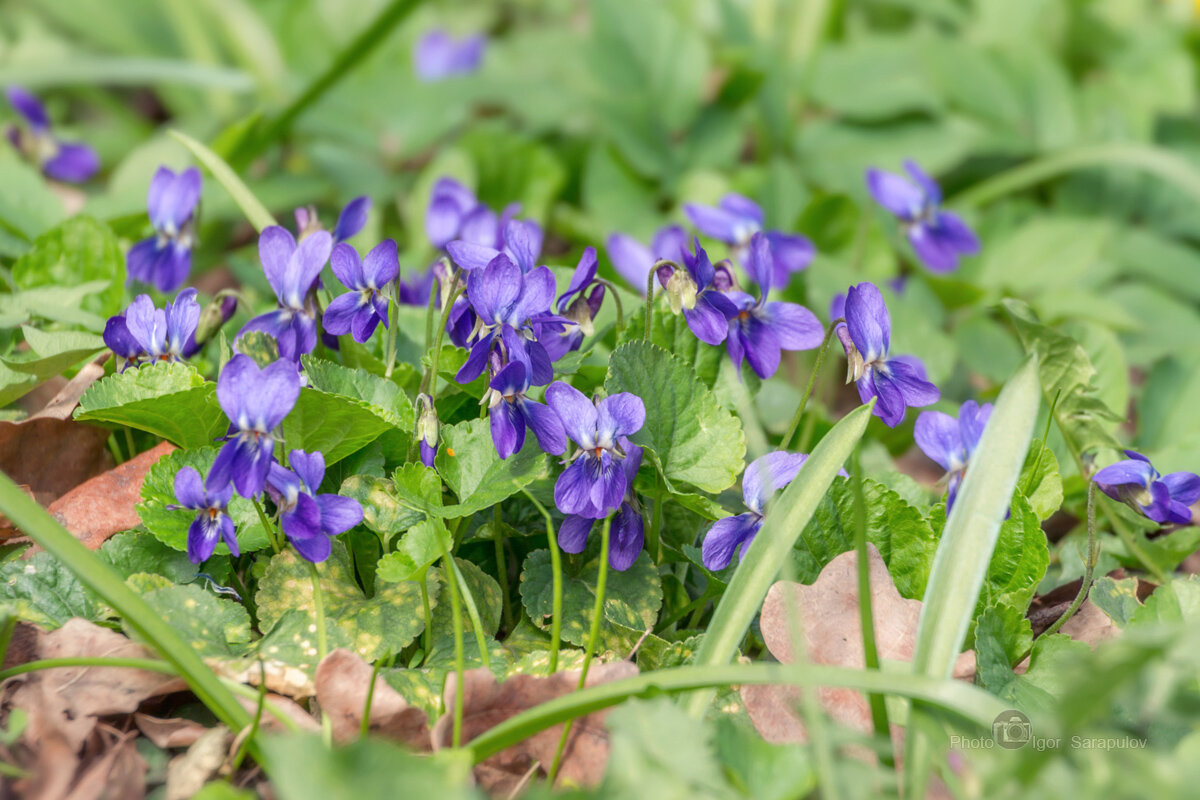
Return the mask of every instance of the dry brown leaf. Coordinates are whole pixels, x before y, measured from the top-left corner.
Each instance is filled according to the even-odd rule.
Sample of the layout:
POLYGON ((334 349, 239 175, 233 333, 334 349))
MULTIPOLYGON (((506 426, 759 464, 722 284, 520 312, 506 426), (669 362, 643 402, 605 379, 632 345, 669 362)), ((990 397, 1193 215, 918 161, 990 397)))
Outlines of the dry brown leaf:
MULTIPOLYGON (((265 700, 273 705, 274 710, 286 717, 300 730, 306 732, 320 731, 320 724, 302 707, 289 697, 267 692, 265 700)), ((290 730, 271 710, 265 708, 260 721, 260 727, 264 730, 271 732, 286 732, 290 730)), ((238 701, 249 713, 254 714, 257 709, 257 699, 238 696, 238 701)))
POLYGON ((51 418, 66 420, 70 418, 84 392, 105 374, 105 364, 113 354, 107 350, 79 370, 77 374, 58 391, 40 411, 31 415, 30 419, 51 418))
MULTIPOLYGON (((36 751, 41 750, 43 741, 57 734, 64 736, 73 752, 77 752, 94 729, 99 716, 133 713, 143 701, 151 697, 185 689, 187 684, 182 679, 160 673, 124 667, 59 667, 16 676, 4 684, 9 706, 20 708, 28 715, 28 724, 22 739, 36 751)), ((41 635, 37 649, 37 658, 96 657, 147 658, 151 655, 147 649, 122 635, 76 617, 57 630, 41 635)))
MULTIPOLYGON (((175 449, 174 445, 164 441, 155 447, 112 469, 81 484, 50 505, 48 510, 65 527, 90 549, 97 549, 114 534, 136 527, 140 522, 135 506, 140 502, 141 488, 147 472, 160 458, 175 449)), ((37 550, 36 545, 22 554, 27 557, 37 550)))
POLYGON ((133 715, 133 719, 140 732, 156 746, 162 749, 188 747, 192 745, 208 728, 193 720, 181 718, 161 718, 138 712, 133 715))
POLYGON ((1067 635, 1074 639, 1085 642, 1094 648, 1100 642, 1121 635, 1121 630, 1108 615, 1088 600, 1085 600, 1074 615, 1060 628, 1059 632, 1067 635))
POLYGON ((123 800, 141 800, 145 795, 145 787, 148 764, 137 751, 134 733, 120 737, 101 757, 95 760, 86 768, 65 800, 100 800, 104 798, 119 798, 123 800))
POLYGON ((232 736, 227 728, 219 726, 208 730, 184 753, 174 757, 168 764, 166 786, 166 800, 187 800, 196 794, 217 772, 224 763, 227 756, 232 736))
MULTIPOLYGON (((340 742, 351 741, 360 735, 362 718, 373 670, 360 656, 346 649, 335 649, 318 666, 315 678, 317 699, 323 712, 331 717, 334 740, 340 742)), ((370 732, 400 741, 418 750, 429 750, 431 746, 428 717, 423 710, 411 706, 381 677, 376 676, 372 698, 369 725, 370 732)))
MULTIPOLYGON (((811 586, 780 581, 772 586, 764 603, 760 622, 764 641, 772 655, 782 663, 790 663, 794 657, 791 633, 794 624, 803 631, 808 658, 814 663, 859 668, 865 667, 857 583, 857 554, 853 550, 834 557, 811 586)), ((869 574, 877 653, 882 660, 912 661, 922 602, 904 598, 899 594, 876 547, 868 543, 869 574)), ((803 724, 793 711, 799 694, 795 686, 746 686, 740 692, 757 730, 770 742, 804 742, 803 724)), ((849 727, 867 734, 873 730, 869 706, 865 697, 854 689, 822 688, 816 691, 823 707, 832 718, 849 727)), ((955 677, 968 679, 974 675, 975 660, 973 651, 961 654, 954 670, 955 677)), ((893 725, 893 736, 900 731, 893 725)))
MULTIPOLYGON (((547 677, 516 675, 499 684, 488 669, 476 669, 464 673, 464 705, 462 739, 464 743, 522 711, 574 691, 578 685, 580 673, 576 671, 559 672, 547 677)), ((475 776, 480 785, 492 794, 508 795, 536 762, 547 771, 554 758, 564 728, 559 724, 489 758, 476 767, 475 776)), ((609 752, 608 732, 603 723, 607 709, 575 719, 562 759, 559 776, 565 783, 585 786, 596 785, 603 776, 609 752)), ((448 710, 435 724, 432 733, 434 749, 450 746, 457 679, 452 672, 447 678, 444 690, 444 707, 448 710)), ((589 670, 586 685, 591 686, 634 676, 639 671, 632 662, 620 661, 595 665, 589 670)))
POLYGON ((106 446, 110 432, 103 428, 70 420, 42 417, 13 422, 0 422, 0 468, 16 482, 29 487, 35 499, 43 505, 49 505, 77 486, 110 468, 113 463, 106 446))

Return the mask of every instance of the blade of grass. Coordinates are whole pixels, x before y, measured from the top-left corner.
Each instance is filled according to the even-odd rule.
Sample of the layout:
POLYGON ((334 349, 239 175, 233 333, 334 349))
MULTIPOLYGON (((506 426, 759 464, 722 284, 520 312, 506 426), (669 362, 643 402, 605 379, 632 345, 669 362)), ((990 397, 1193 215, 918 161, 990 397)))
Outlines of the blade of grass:
POLYGON ((190 150, 197 159, 227 191, 257 231, 261 233, 264 228, 278 223, 266 208, 248 188, 229 165, 204 144, 177 130, 169 130, 170 135, 190 150))
POLYGON ((172 85, 181 85, 248 93, 255 88, 253 79, 243 71, 222 66, 192 63, 188 61, 171 59, 85 57, 73 57, 34 64, 14 64, 0 69, 0 83, 21 85, 33 90, 79 85, 132 86, 136 87, 172 85))
MULTIPOLYGON (((1029 357, 1000 393, 941 536, 923 601, 913 660, 913 673, 939 679, 949 678, 964 641, 998 537, 1031 442, 1041 396, 1036 357, 1029 357)), ((924 797, 930 766, 930 739, 916 726, 910 725, 905 761, 909 797, 924 797)), ((913 713, 919 713, 915 703, 913 713)))
POLYGON ((32 499, 23 493, 7 475, 0 471, 0 511, 35 542, 65 565, 80 581, 111 607, 184 678, 195 695, 220 720, 235 732, 250 724, 251 717, 192 648, 102 560, 74 537, 32 499))
MULTIPOLYGON (((771 507, 762 528, 749 547, 744 549, 742 559, 713 615, 709 628, 696 653, 695 664, 702 666, 726 665, 735 653, 784 561, 838 472, 861 438, 872 413, 873 403, 853 411, 835 425, 816 447, 795 478, 771 507)), ((711 701, 712 691, 696 692, 688 701, 687 709, 693 717, 700 717, 711 701)))
POLYGON ((989 731, 995 716, 1007 708, 1004 702, 983 690, 963 682, 908 674, 821 665, 788 665, 759 662, 751 664, 709 666, 687 666, 661 670, 576 691, 547 702, 512 717, 470 741, 468 746, 476 763, 549 727, 622 702, 632 697, 644 697, 734 685, 761 684, 787 684, 805 687, 835 687, 911 698, 948 711, 972 726, 989 731))

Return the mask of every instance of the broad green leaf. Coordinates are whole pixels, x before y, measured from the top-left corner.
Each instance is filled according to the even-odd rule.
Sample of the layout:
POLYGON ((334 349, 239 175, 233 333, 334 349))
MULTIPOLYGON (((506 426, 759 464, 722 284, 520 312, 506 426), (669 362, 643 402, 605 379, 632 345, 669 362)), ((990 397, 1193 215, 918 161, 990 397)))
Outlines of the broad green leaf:
MULTIPOLYGON (((499 629, 502 612, 502 595, 501 588, 497 581, 473 562, 456 556, 455 560, 467 589, 476 605, 484 635, 494 636, 499 629)), ((433 612, 433 620, 434 630, 438 637, 444 637, 452 632, 453 618, 451 604, 447 601, 439 604, 433 612)), ((440 583, 442 587, 440 593, 447 592, 442 566, 440 565, 430 571, 430 578, 440 583)), ((464 629, 469 637, 474 628, 465 607, 462 614, 464 629)))
POLYGON ((79 420, 125 425, 161 436, 182 447, 196 447, 209 444, 226 432, 228 421, 217 401, 215 383, 205 381, 193 366, 179 363, 156 362, 108 376, 90 387, 82 396, 74 417, 79 420))
MULTIPOLYGON (((691 331, 682 315, 674 315, 660 297, 656 302, 652 323, 650 342, 666 350, 690 366, 694 374, 710 389, 716 384, 725 348, 712 346, 700 341, 691 331)), ((622 344, 643 339, 645 331, 645 305, 643 301, 627 319, 625 328, 617 344, 622 344)))
POLYGON ((4 363, 12 370, 30 374, 41 380, 56 376, 84 360, 95 356, 106 348, 101 336, 89 333, 68 331, 54 332, 43 332, 26 324, 21 331, 34 357, 29 359, 4 358, 4 363))
POLYGON ((147 603, 200 655, 206 657, 219 657, 235 655, 244 651, 251 640, 250 617, 246 610, 239 602, 221 599, 195 585, 175 585, 148 592, 143 595, 147 603))
POLYGON ((282 430, 288 449, 299 449, 308 452, 321 451, 328 466, 355 452, 376 439, 393 426, 381 416, 366 402, 341 395, 304 387, 295 406, 283 422, 282 430))
POLYGON ((20 158, 12 148, 6 147, 0 149, 0 185, 4 185, 4 191, 0 193, 0 230, 14 234, 15 243, 22 245, 13 250, 2 254, 6 256, 21 255, 32 241, 62 220, 65 215, 63 203, 40 173, 20 158))
POLYGON ((448 518, 467 516, 491 507, 516 493, 523 487, 546 474, 547 458, 538 445, 534 436, 529 434, 521 451, 502 461, 497 454, 492 441, 489 420, 478 419, 441 428, 439 447, 435 462, 438 470, 446 484, 459 500, 459 504, 445 507, 441 513, 448 518))
POLYGON ((1004 290, 1020 295, 1043 292, 1053 288, 1075 288, 1094 271, 1113 238, 1114 227, 1109 221, 1092 219, 1077 219, 1039 215, 1007 237, 990 245, 984 253, 979 281, 981 285, 1004 290))
POLYGON ((1051 450, 1039 440, 1034 442, 1027 457, 1018 482, 1019 491, 1028 500, 1030 507, 1040 520, 1046 520, 1061 508, 1063 500, 1063 484, 1059 472, 1057 459, 1051 450))
MULTIPOLYGON (((864 434, 874 405, 865 405, 849 413, 822 438, 795 478, 767 510, 767 516, 763 526, 748 548, 743 548, 743 557, 717 607, 695 659, 697 666, 725 665, 732 659, 779 571, 779 566, 789 554, 826 492, 864 434)), ((699 718, 712 700, 711 690, 693 693, 688 705, 690 716, 699 718)))
MULTIPOLYGON (((605 600, 605 619, 625 624, 634 619, 639 620, 641 629, 652 628, 662 603, 662 590, 658 573, 644 551, 629 569, 623 572, 608 570, 605 600)), ((599 568, 598 548, 594 546, 587 551, 586 560, 580 559, 578 565, 564 564, 562 637, 564 641, 583 646, 589 633, 599 568)), ((523 565, 520 588, 522 600, 531 619, 541 628, 548 630, 552 614, 553 576, 549 550, 541 549, 530 553, 523 565)))
POLYGON ((1155 590, 1146 600, 1140 609, 1135 610, 1130 618, 1130 626, 1169 623, 1181 623, 1192 626, 1200 619, 1200 580, 1193 575, 1185 579, 1175 579, 1155 590))
POLYGON ((1095 580, 1089 592, 1088 598, 1092 604, 1099 608, 1119 626, 1124 627, 1129 623, 1142 607, 1142 603, 1138 598, 1138 579, 1134 577, 1119 580, 1106 576, 1101 576, 1095 580))
MULTIPOLYGON (((887 487, 870 479, 864 479, 863 492, 866 503, 867 539, 878 548, 901 595, 914 600, 923 596, 937 544, 937 534, 920 512, 887 487)), ((848 480, 839 477, 820 502, 796 543, 794 554, 797 581, 812 584, 824 567, 837 555, 854 549, 855 499, 848 480)))
MULTIPOLYGON (((137 506, 138 515, 146 529, 165 545, 178 551, 186 551, 188 530, 196 516, 196 511, 183 508, 167 509, 178 504, 174 489, 176 474, 184 467, 194 467, 204 481, 219 451, 214 446, 184 450, 175 450, 160 458, 147 472, 141 491, 142 502, 137 506)), ((227 509, 236 526, 238 543, 242 552, 252 552, 268 547, 270 540, 251 501, 234 493, 227 509)), ((223 555, 229 552, 224 542, 218 543, 215 553, 223 555)))
POLYGON ((58 628, 73 617, 96 620, 100 610, 98 598, 80 583, 73 573, 49 553, 39 551, 30 558, 10 562, 0 567, 0 602, 10 605, 20 619, 50 629, 58 628))
POLYGON ((905 113, 939 113, 943 101, 937 88, 921 69, 914 69, 914 39, 909 36, 860 36, 850 40, 832 44, 823 51, 812 76, 812 92, 815 103, 840 116, 866 120, 886 119, 905 113))
POLYGON ((127 578, 140 572, 164 576, 173 583, 187 583, 194 579, 198 571, 208 572, 217 582, 224 579, 222 572, 227 572, 227 565, 214 558, 210 562, 225 569, 215 571, 209 562, 199 567, 191 563, 186 553, 167 545, 151 533, 139 531, 129 531, 112 536, 101 547, 99 553, 122 577, 127 578))
POLYGON ((1033 640, 1031 624, 1024 611, 1009 605, 987 606, 977 617, 973 645, 977 655, 979 682, 984 688, 993 689, 1006 685, 1012 678, 1013 672, 1012 666, 1030 649, 1033 640))
POLYGON ((733 783, 741 789, 744 796, 758 800, 781 800, 810 796, 817 788, 817 774, 806 751, 793 746, 768 742, 754 730, 748 728, 730 714, 716 718, 716 734, 713 740, 719 762, 733 783))
POLYGON ((453 546, 451 539, 443 520, 435 518, 422 521, 412 526, 400 537, 395 550, 382 556, 377 563, 376 580, 386 582, 397 582, 421 579, 431 565, 453 546))
POLYGON ((629 392, 641 398, 648 408, 645 426, 631 438, 635 443, 651 448, 660 460, 665 477, 670 481, 692 486, 704 492, 717 493, 731 486, 743 469, 745 438, 737 418, 721 406, 712 392, 694 376, 688 364, 656 345, 643 341, 634 341, 619 347, 611 356, 605 387, 609 394, 629 392))
MULTIPOLYGON (((420 585, 410 581, 395 583, 379 582, 374 596, 368 598, 356 581, 349 555, 342 542, 334 539, 331 557, 316 567, 320 578, 327 626, 336 626, 350 641, 354 650, 367 661, 374 661, 386 652, 400 653, 425 627, 420 585)), ((307 613, 311 625, 316 625, 312 579, 309 566, 289 548, 272 557, 260 582, 256 598, 259 619, 262 625, 271 626, 289 610, 300 609, 307 613)), ((436 591, 430 585, 430 603, 436 602, 436 591)))
POLYGON ((413 404, 395 382, 361 370, 353 370, 327 360, 304 356, 302 361, 311 387, 325 392, 343 395, 366 403, 375 414, 400 430, 409 431, 413 430, 414 414, 413 404))
POLYGON ((251 358, 261 370, 279 359, 279 351, 278 340, 270 334, 263 331, 249 331, 235 336, 234 347, 237 352, 246 355, 251 358))
POLYGON ((12 265, 12 280, 21 290, 45 286, 73 286, 92 281, 104 281, 104 289, 83 298, 83 309, 104 318, 121 311, 125 296, 125 260, 116 237, 106 225, 86 216, 78 216, 68 220, 34 239, 32 249, 12 265))
POLYGON ((988 690, 1024 713, 1041 712, 1052 712, 1072 681, 1076 681, 1082 658, 1091 653, 1088 645, 1061 634, 1040 637, 1034 642, 1028 669, 1022 676, 1014 674, 1000 640, 996 634, 996 623, 989 618, 981 618, 981 635, 977 637, 978 669, 981 681, 988 690))
POLYGON ((670 698, 660 697, 651 699, 631 699, 609 713, 605 721, 611 737, 609 764, 601 794, 607 797, 667 798, 674 800, 689 798, 732 798, 738 796, 728 782, 714 751, 709 723, 698 723, 670 698))
POLYGON ((388 538, 415 525, 431 514, 441 516, 441 483, 437 473, 418 462, 410 462, 397 469, 391 480, 354 474, 342 483, 341 494, 358 500, 364 509, 364 522, 372 531, 388 538))
POLYGON ((226 190, 258 232, 269 226, 277 224, 274 218, 262 203, 246 186, 229 165, 205 145, 177 130, 170 130, 169 134, 185 145, 218 182, 226 190))

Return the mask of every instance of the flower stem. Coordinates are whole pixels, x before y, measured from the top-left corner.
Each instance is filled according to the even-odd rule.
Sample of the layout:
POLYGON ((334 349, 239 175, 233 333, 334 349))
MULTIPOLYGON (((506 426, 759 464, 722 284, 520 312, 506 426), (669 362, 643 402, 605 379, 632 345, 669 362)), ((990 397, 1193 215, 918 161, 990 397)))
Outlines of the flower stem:
POLYGON ((654 501, 655 506, 647 539, 647 550, 652 552, 656 564, 661 563, 663 558, 663 550, 661 540, 661 534, 663 523, 663 506, 665 490, 662 477, 657 475, 656 482, 656 491, 654 501))
MULTIPOLYGON (((318 651, 318 664, 324 661, 328 651, 323 593, 317 568, 314 563, 308 561, 313 590, 314 611, 316 620, 318 651)), ((322 708, 322 736, 327 746, 332 745, 332 719, 326 711, 322 708)))
POLYGON ((262 507, 260 500, 256 498, 252 498, 252 503, 254 506, 260 521, 271 543, 273 549, 276 554, 282 552, 282 545, 277 536, 277 532, 275 526, 271 523, 262 507))
MULTIPOLYGON (((854 517, 855 547, 857 559, 857 586, 859 601, 861 632, 864 650, 864 666, 870 670, 879 670, 879 661, 875 636, 867 543, 866 499, 863 489, 859 454, 861 447, 856 447, 852 454, 851 477, 854 502, 854 517)), ((872 692, 868 697, 873 725, 877 736, 890 743, 890 728, 884 696, 872 692)), ((895 761, 894 754, 881 755, 885 765, 894 766, 895 761)))
POLYGON ((644 321, 644 334, 643 338, 648 341, 651 339, 653 310, 654 292, 654 283, 656 275, 655 269, 652 267, 649 272, 647 278, 644 321))
POLYGON ((1070 605, 1062 615, 1048 628, 1039 637, 1055 634, 1065 625, 1078 610, 1086 598, 1090 590, 1094 575, 1094 571, 1099 555, 1096 526, 1096 494, 1097 486, 1094 481, 1089 481, 1087 505, 1088 550, 1085 562, 1085 571, 1079 591, 1070 605))
POLYGON ((501 508, 498 502, 493 508, 492 536, 494 544, 497 567, 497 577, 502 593, 502 615, 505 622, 506 629, 511 631, 513 627, 512 610, 509 596, 510 588, 508 579, 507 558, 501 528, 501 508))
POLYGON ((400 279, 398 273, 393 283, 393 290, 388 314, 390 321, 387 334, 385 378, 390 379, 394 370, 396 355, 396 344, 398 333, 399 311, 400 279))
POLYGON ((461 270, 456 269, 451 280, 450 286, 442 312, 439 327, 435 334, 432 348, 428 351, 430 364, 422 380, 420 391, 428 394, 431 399, 431 406, 437 395, 437 371, 441 345, 450 311, 459 294, 459 289, 461 270))
MULTIPOLYGON (((604 608, 612 516, 605 517, 602 527, 596 594, 593 608, 589 634, 585 649, 585 654, 577 689, 581 690, 585 688, 588 671, 597 647, 604 608)), ((547 780, 548 784, 552 786, 559 769, 572 724, 573 719, 565 724, 547 780)))
POLYGON ((552 591, 551 649, 548 673, 552 674, 557 671, 561 637, 563 594, 562 565, 553 520, 547 509, 524 486, 519 489, 530 500, 545 519, 548 543, 551 560, 553 582, 552 591))
POLYGON ((608 281, 600 278, 596 278, 596 282, 604 286, 613 299, 616 308, 617 318, 617 337, 619 338, 625 327, 625 318, 623 310, 623 305, 615 285, 608 281))
POLYGON ((786 450, 790 447, 802 419, 824 359, 837 326, 845 320, 839 318, 831 323, 826 332, 821 345, 818 351, 816 360, 800 402, 787 430, 781 440, 781 449, 786 450))
POLYGON ((455 673, 456 677, 455 700, 453 715, 452 746, 457 749, 461 744, 464 704, 464 680, 465 666, 464 635, 461 605, 450 554, 443 545, 443 571, 447 578, 447 583, 452 609, 455 656, 455 673))
POLYGON ((423 662, 429 658, 432 644, 432 622, 431 607, 428 586, 428 574, 426 570, 426 574, 422 576, 420 584, 422 596, 423 608, 425 624, 423 634, 423 662))
POLYGON ((374 696, 376 683, 380 672, 386 662, 390 666, 393 657, 390 651, 376 661, 372 669, 372 673, 365 700, 360 727, 360 738, 364 738, 370 733, 370 717, 374 696))

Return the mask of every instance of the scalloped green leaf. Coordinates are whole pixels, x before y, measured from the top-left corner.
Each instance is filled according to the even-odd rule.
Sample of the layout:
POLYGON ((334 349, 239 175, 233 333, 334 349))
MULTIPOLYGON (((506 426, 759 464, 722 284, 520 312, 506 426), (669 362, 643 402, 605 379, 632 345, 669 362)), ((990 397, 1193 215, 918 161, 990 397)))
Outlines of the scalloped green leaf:
POLYGON ((392 381, 362 370, 349 369, 326 359, 304 356, 302 361, 311 387, 325 392, 343 395, 366 403, 376 415, 388 422, 393 427, 409 432, 413 430, 415 415, 412 402, 398 385, 392 381))
POLYGON ((37 237, 30 250, 13 264, 11 273, 14 284, 23 290, 42 286, 72 286, 91 281, 104 281, 106 287, 83 298, 83 309, 105 318, 120 311, 125 299, 125 260, 118 239, 108 226, 89 216, 76 216, 37 237))
POLYGON ((446 484, 459 499, 459 503, 442 508, 441 515, 448 518, 463 517, 487 509, 511 496, 530 483, 547 473, 547 458, 532 435, 528 435, 521 451, 502 461, 497 454, 491 438, 490 423, 485 419, 477 419, 441 428, 441 440, 435 463, 446 484))
POLYGON ((337 462, 372 442, 394 426, 374 411, 369 403, 343 395, 304 386, 294 408, 285 419, 281 426, 288 448, 323 452, 327 466, 337 462))
POLYGON ((144 593, 143 598, 200 656, 232 656, 244 652, 251 641, 250 616, 239 602, 221 599, 195 585, 173 585, 144 593))
POLYGON ((99 599, 83 586, 70 570, 47 552, 38 552, 28 559, 16 560, 0 566, 0 602, 12 606, 19 618, 49 629, 58 628, 74 616, 94 621, 100 615, 99 599))
POLYGON ((158 362, 134 368, 106 377, 89 388, 81 398, 74 419, 124 425, 155 434, 181 447, 198 447, 208 444, 226 432, 228 421, 216 398, 216 383, 206 381, 193 366, 180 363, 158 362))

